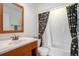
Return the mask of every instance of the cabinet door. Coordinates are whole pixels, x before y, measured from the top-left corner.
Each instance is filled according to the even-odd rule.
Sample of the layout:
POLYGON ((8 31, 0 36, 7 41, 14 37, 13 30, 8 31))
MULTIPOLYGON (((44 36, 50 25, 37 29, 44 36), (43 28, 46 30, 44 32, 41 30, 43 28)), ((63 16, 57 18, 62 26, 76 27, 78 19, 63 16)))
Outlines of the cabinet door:
POLYGON ((3 18, 3 5, 4 4, 0 3, 0 32, 2 32, 3 28, 3 20, 2 22, 3 18))

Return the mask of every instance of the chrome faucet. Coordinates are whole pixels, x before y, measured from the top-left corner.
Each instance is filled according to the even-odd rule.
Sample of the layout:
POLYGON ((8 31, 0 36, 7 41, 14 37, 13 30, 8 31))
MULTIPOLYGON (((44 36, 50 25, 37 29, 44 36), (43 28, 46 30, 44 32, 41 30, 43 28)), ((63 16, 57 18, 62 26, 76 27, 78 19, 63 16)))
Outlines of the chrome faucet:
POLYGON ((19 37, 15 35, 12 37, 11 36, 12 40, 18 40, 19 37))

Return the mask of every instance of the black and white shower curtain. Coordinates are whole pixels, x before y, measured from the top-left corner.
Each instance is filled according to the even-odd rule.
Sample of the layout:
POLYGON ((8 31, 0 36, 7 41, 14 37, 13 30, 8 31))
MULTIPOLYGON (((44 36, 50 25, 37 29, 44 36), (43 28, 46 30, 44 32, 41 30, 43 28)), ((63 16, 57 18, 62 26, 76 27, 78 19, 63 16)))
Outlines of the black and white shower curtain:
POLYGON ((73 5, 67 7, 67 12, 69 25, 70 30, 72 39, 71 46, 71 56, 78 56, 78 44, 77 31, 76 32, 77 26, 77 4, 73 4, 73 5))
POLYGON ((45 13, 41 13, 38 15, 39 21, 39 39, 41 39, 41 45, 39 46, 42 46, 42 36, 45 30, 47 23, 48 22, 49 12, 43 12, 45 13))

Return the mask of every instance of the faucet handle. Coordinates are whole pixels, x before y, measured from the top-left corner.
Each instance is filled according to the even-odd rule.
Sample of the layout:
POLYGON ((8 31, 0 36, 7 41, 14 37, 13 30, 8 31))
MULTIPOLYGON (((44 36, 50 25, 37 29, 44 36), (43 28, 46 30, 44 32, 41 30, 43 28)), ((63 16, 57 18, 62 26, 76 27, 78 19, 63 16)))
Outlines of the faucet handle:
POLYGON ((15 35, 9 38, 12 38, 12 40, 18 40, 19 38, 20 37, 15 35))
POLYGON ((10 37, 13 41, 14 37, 13 36, 10 37))

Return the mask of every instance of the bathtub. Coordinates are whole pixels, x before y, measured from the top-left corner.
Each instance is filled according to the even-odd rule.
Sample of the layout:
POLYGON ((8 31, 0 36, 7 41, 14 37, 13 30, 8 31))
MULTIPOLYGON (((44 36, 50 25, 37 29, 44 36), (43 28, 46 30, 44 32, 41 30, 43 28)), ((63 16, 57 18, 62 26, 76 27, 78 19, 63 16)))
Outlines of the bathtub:
POLYGON ((64 50, 59 48, 53 47, 51 49, 44 47, 39 47, 38 50, 40 56, 70 56, 70 52, 68 51, 64 51, 64 50))
POLYGON ((62 49, 57 48, 53 47, 54 48, 51 48, 49 53, 47 54, 50 56, 70 56, 70 52, 66 51, 65 51, 62 49))

